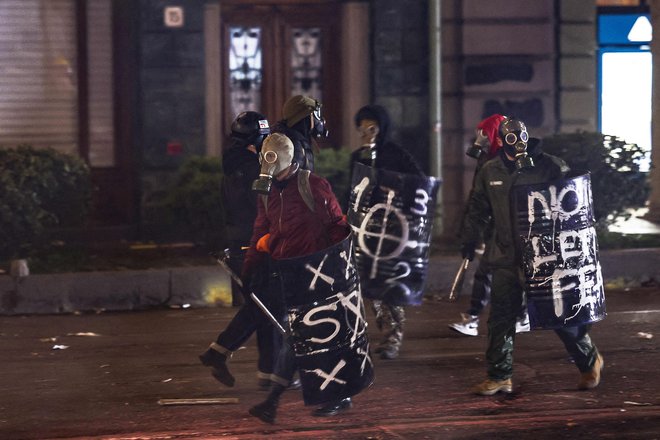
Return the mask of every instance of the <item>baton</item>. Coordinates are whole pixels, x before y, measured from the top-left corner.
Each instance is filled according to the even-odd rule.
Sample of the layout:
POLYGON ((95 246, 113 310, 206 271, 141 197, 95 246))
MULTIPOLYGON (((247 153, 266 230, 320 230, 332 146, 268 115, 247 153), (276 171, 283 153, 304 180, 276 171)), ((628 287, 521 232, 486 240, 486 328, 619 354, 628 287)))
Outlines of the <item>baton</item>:
POLYGON ((465 276, 466 271, 468 267, 470 260, 465 258, 461 263, 453 282, 448 299, 451 301, 456 301, 460 295, 463 287, 465 276))
MULTIPOLYGON (((215 253, 211 253, 221 267, 225 270, 241 289, 243 292, 247 293, 247 287, 243 285, 243 283, 239 276, 230 268, 226 262, 228 255, 228 250, 226 249, 221 256, 215 253)), ((249 296, 281 334, 286 336, 287 332, 286 331, 265 305, 253 292, 249 292, 249 296)))

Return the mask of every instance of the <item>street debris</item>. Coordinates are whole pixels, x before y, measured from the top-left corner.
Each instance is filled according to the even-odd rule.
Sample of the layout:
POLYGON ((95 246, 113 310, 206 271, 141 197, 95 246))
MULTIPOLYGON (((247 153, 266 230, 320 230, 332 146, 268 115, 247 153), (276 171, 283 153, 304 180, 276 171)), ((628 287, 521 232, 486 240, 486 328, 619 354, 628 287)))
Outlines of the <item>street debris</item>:
POLYGON ((76 336, 91 337, 95 337, 100 336, 102 335, 92 332, 78 332, 76 333, 68 333, 67 336, 76 336))
POLYGON ((642 332, 638 332, 636 335, 637 338, 644 339, 651 339, 653 338, 653 334, 652 333, 642 332))
POLYGON ((165 383, 172 381, 173 379, 171 378, 167 378, 169 379, 165 379, 160 382, 165 383))
POLYGON ((53 350, 64 350, 69 348, 69 346, 65 345, 57 344, 52 347, 53 350))
POLYGON ((652 403, 641 402, 627 401, 622 402, 626 405, 641 406, 652 406, 652 403))
POLYGON ((239 398, 182 398, 180 399, 159 399, 158 404, 162 406, 183 405, 203 405, 226 404, 235 404, 239 403, 239 398))

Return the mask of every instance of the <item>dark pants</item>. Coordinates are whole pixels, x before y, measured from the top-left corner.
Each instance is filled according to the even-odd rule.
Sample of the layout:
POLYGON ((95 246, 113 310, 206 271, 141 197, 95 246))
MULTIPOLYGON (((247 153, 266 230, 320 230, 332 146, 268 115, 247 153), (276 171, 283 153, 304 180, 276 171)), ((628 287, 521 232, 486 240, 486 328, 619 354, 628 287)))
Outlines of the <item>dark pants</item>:
POLYGON ((470 307, 466 313, 473 316, 477 316, 481 314, 483 310, 490 301, 492 276, 490 266, 485 262, 484 258, 481 258, 475 272, 472 291, 471 294, 470 307))
MULTIPOLYGON (((242 272, 243 263, 246 251, 242 249, 243 244, 247 242, 244 241, 230 241, 229 252, 230 257, 228 260, 228 265, 236 274, 240 275, 242 272)), ((232 306, 242 306, 245 302, 243 292, 239 285, 232 279, 231 282, 232 306)))
MULTIPOLYGON (((216 342, 223 347, 233 352, 245 344, 252 334, 256 332, 259 357, 258 364, 260 375, 269 375, 274 372, 276 360, 282 344, 282 336, 271 322, 253 300, 246 295, 244 304, 234 316, 223 332, 219 335, 216 342)), ((256 294, 275 316, 283 316, 283 308, 277 298, 273 298, 266 289, 268 284, 266 280, 268 272, 264 270, 253 276, 251 287, 256 294)))
MULTIPOLYGON (((486 353, 489 379, 502 380, 512 377, 513 373, 513 354, 514 342, 516 334, 515 329, 516 319, 520 313, 523 303, 523 290, 518 270, 514 268, 493 268, 492 273, 491 311, 488 323, 488 345, 486 353)), ((588 335, 589 325, 579 325, 555 330, 580 372, 587 372, 593 367, 598 351, 588 335)))

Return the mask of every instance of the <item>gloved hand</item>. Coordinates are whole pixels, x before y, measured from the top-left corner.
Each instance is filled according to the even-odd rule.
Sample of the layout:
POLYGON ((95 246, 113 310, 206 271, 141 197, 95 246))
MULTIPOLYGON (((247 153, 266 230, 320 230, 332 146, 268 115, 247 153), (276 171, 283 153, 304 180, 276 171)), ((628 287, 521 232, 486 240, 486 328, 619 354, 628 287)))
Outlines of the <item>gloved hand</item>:
POLYGON ((256 244, 256 250, 260 252, 270 253, 269 245, 270 233, 268 233, 259 238, 256 244))
POLYGON ((474 242, 466 242, 462 244, 461 249, 461 254, 463 259, 467 259, 470 261, 474 260, 475 255, 476 243, 474 242))

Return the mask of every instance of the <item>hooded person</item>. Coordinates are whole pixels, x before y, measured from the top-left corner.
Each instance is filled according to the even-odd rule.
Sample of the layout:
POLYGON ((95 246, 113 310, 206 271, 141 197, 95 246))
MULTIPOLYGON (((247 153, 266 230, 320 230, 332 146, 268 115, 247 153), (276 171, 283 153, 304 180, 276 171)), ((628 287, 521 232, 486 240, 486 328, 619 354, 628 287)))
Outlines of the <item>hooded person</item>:
POLYGON ((273 131, 282 133, 286 135, 290 138, 294 146, 294 159, 300 168, 314 171, 314 148, 313 143, 315 138, 324 138, 328 136, 328 132, 326 122, 321 113, 322 104, 315 99, 307 96, 299 95, 295 95, 287 100, 283 106, 283 119, 276 124, 273 131))
MULTIPOLYGON (((237 273, 241 273, 245 251, 252 235, 252 226, 257 214, 257 196, 251 189, 253 181, 258 177, 260 169, 259 156, 263 141, 270 132, 268 121, 263 114, 253 111, 241 112, 232 123, 230 138, 231 144, 222 156, 223 176, 221 192, 226 215, 225 235, 229 240, 230 257, 228 261, 229 266, 237 273)), ((212 376, 226 386, 233 386, 235 381, 227 366, 227 362, 235 351, 245 344, 252 334, 256 333, 258 352, 258 386, 263 389, 267 389, 271 383, 270 379, 282 339, 280 335, 271 323, 261 312, 256 305, 236 283, 232 281, 233 305, 242 305, 230 322, 209 347, 199 358, 203 365, 211 367, 212 376)))
MULTIPOLYGON (((271 305, 274 315, 284 322, 286 318, 284 294, 281 283, 277 269, 277 260, 288 259, 313 254, 345 239, 350 231, 337 200, 327 180, 303 169, 295 159, 294 143, 282 133, 273 133, 265 139, 260 155, 260 179, 269 179, 271 183, 267 194, 262 193, 252 234, 243 269, 242 277, 247 283, 259 267, 266 267, 269 278, 263 291, 268 293, 263 299, 271 305), (307 179, 309 184, 300 184, 307 179)), ((284 340, 272 378, 273 384, 268 399, 250 409, 250 414, 268 423, 274 423, 280 397, 290 384, 296 367, 290 341, 284 340)), ((320 416, 330 416, 351 407, 351 398, 333 402, 318 409, 314 414, 320 416)), ((257 185, 261 190, 265 189, 265 185, 257 185)))
MULTIPOLYGON (((491 283, 491 269, 484 258, 480 259, 474 275, 469 308, 465 313, 461 312, 461 321, 449 324, 449 328, 461 334, 468 336, 478 336, 479 330, 480 315, 490 301, 491 283)), ((477 174, 486 162, 498 156, 498 152, 504 146, 500 134, 500 124, 508 118, 500 114, 493 114, 479 122, 476 129, 476 137, 471 147, 466 151, 466 155, 478 160, 473 179, 473 185, 477 174)), ((516 323, 516 333, 526 332, 530 330, 529 318, 526 312, 522 312, 516 323)), ((470 242, 467 246, 465 257, 475 258, 470 253, 475 247, 470 242)), ((487 228, 484 233, 484 242, 488 242, 491 231, 487 228)), ((464 212, 463 223, 465 220, 466 212, 464 212)), ((472 193, 473 187, 469 192, 472 193)))
POLYGON ((232 123, 230 137, 230 146, 222 155, 223 178, 222 189, 223 205, 226 212, 226 236, 231 238, 232 244, 230 248, 233 254, 238 255, 235 251, 248 244, 252 230, 252 224, 256 215, 256 196, 251 190, 252 183, 259 175, 259 154, 264 139, 270 132, 268 120, 263 114, 253 111, 247 111, 239 114, 232 123))
MULTIPOLYGON (((418 163, 409 152, 389 139, 390 129, 390 118, 386 109, 378 105, 366 105, 359 109, 354 118, 355 125, 361 136, 362 146, 352 153, 350 159, 350 174, 349 181, 352 183, 354 164, 359 163, 375 168, 424 177, 425 175, 418 163)), ((398 357, 403 338, 405 317, 405 306, 389 304, 385 301, 373 299, 371 303, 372 309, 375 314, 378 328, 383 331, 383 338, 375 350, 384 359, 393 359, 398 357)), ((348 206, 350 195, 345 195, 346 206, 348 206)))

